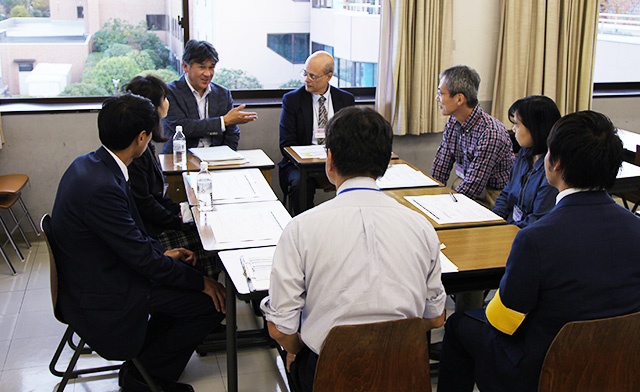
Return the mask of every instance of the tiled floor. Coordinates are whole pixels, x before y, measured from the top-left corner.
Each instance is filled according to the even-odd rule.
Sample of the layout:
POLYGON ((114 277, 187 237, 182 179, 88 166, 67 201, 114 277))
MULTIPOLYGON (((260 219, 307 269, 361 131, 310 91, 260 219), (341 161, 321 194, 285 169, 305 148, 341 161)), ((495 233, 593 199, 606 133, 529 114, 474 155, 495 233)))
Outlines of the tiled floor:
MULTIPOLYGON (((49 373, 48 365, 66 327, 55 319, 52 312, 50 298, 48 256, 46 244, 41 237, 32 241, 32 248, 28 251, 22 246, 27 261, 20 262, 10 247, 6 250, 19 274, 11 276, 4 260, 0 260, 0 392, 55 391, 61 379, 49 373)), ((241 349, 238 355, 239 391, 288 391, 286 383, 281 376, 276 362, 277 354, 275 349, 265 348, 241 349)), ((194 353, 180 381, 190 383, 197 391, 226 392, 226 356, 223 351, 202 357, 194 353)), ((97 376, 89 376, 70 381, 64 391, 70 392, 103 392, 118 391, 117 373, 97 376)), ((261 326, 261 321, 254 316, 251 307, 243 302, 237 302, 239 329, 251 329, 261 326)), ((101 366, 108 362, 99 357, 82 355, 78 366, 101 366)), ((57 368, 64 369, 71 356, 71 350, 67 347, 57 368)), ((442 328, 433 332, 434 341, 441 340, 442 328)), ((432 378, 432 385, 435 392, 437 378, 432 378)), ((446 308, 453 308, 450 302, 446 308)))

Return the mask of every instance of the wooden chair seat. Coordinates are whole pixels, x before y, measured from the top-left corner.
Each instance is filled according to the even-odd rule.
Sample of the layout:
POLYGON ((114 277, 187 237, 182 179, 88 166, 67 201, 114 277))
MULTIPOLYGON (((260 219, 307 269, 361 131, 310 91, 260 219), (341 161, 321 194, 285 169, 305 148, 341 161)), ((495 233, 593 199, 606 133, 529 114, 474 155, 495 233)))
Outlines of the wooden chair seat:
POLYGON ((20 192, 26 185, 29 179, 28 175, 22 174, 13 174, 9 175, 0 175, 0 193, 5 193, 14 194, 20 192))
POLYGON ((337 326, 331 330, 325 341, 317 363, 314 385, 314 392, 366 391, 371 392, 393 391, 400 392, 431 391, 427 331, 424 321, 418 317, 393 321, 358 325, 337 326))
POLYGON ((596 391, 601 392, 640 391, 640 313, 635 313, 630 315, 594 320, 570 322, 561 329, 549 348, 544 361, 539 382, 538 392, 565 391, 596 391))

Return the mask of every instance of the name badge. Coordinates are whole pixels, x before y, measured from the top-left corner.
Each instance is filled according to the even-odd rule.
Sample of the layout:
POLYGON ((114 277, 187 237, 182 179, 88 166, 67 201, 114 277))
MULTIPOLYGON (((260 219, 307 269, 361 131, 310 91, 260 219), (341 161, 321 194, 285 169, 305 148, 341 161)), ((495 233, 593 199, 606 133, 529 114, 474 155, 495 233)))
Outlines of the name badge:
POLYGON ((516 222, 520 222, 523 218, 523 213, 519 206, 515 205, 513 209, 513 214, 512 216, 514 221, 516 222))
POLYGON ((316 140, 318 145, 323 145, 325 140, 325 130, 324 128, 320 128, 315 130, 314 131, 314 137, 316 140))
POLYGON ((461 166, 457 164, 456 163, 455 170, 457 176, 462 179, 465 179, 465 174, 461 166))

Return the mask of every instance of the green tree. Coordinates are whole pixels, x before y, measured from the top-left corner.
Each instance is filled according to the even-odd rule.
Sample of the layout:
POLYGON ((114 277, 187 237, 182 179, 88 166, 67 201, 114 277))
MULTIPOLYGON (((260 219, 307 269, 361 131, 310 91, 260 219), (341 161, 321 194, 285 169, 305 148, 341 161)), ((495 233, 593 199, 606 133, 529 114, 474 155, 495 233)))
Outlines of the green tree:
POLYGON ((248 75, 245 71, 236 69, 228 69, 222 68, 215 71, 213 81, 229 89, 261 89, 263 88, 259 81, 254 76, 248 75))
POLYGON ((165 68, 169 63, 169 51, 166 46, 162 43, 156 34, 147 30, 146 22, 141 21, 136 27, 121 19, 117 18, 106 22, 102 28, 94 34, 94 46, 96 51, 101 52, 106 52, 113 44, 121 44, 128 45, 135 49, 146 52, 149 57, 153 60, 156 68, 165 68))
POLYGON ((134 50, 134 48, 126 44, 114 43, 107 48, 103 53, 104 58, 112 57, 116 57, 123 56, 128 54, 134 50))
POLYGON ((304 82, 299 79, 290 79, 290 80, 283 84, 278 88, 283 89, 295 89, 300 87, 304 85, 304 82))
POLYGON ((89 75, 83 78, 83 83, 93 84, 103 88, 112 94, 117 92, 118 88, 142 71, 144 68, 140 67, 134 58, 127 56, 105 58, 98 63, 89 75))
POLYGON ((25 7, 21 5, 20 5, 13 7, 11 10, 11 17, 29 17, 31 16, 25 7))
POLYGON ((31 4, 34 9, 34 10, 38 10, 44 12, 49 12, 50 8, 50 5, 49 0, 32 0, 32 4, 31 4))
POLYGON ((101 86, 96 85, 87 83, 77 83, 66 86, 65 89, 58 96, 70 96, 74 97, 91 96, 102 96, 109 95, 109 93, 106 89, 101 86))

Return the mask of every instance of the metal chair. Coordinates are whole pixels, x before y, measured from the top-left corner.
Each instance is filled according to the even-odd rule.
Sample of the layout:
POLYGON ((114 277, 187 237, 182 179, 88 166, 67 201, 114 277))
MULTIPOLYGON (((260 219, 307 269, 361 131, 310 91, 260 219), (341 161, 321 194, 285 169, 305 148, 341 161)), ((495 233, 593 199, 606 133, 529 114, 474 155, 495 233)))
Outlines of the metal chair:
POLYGON ((417 318, 369 324, 338 326, 333 328, 325 340, 317 364, 313 392, 367 391, 371 392, 394 391, 398 392, 431 391, 427 329, 422 319, 417 318))
POLYGON ((0 246, 0 252, 10 269, 13 275, 16 275, 16 271, 4 250, 4 246, 8 243, 10 243, 21 261, 26 261, 24 257, 13 237, 13 233, 18 229, 28 248, 32 247, 20 224, 26 216, 35 233, 39 235, 39 232, 24 203, 21 198, 21 190, 28 184, 29 176, 22 174, 16 174, 14 175, 4 175, 0 176, 0 209, 7 210, 12 218, 14 227, 10 229, 2 215, 0 215, 0 223, 8 239, 0 246), (17 201, 19 203, 23 211, 18 219, 12 209, 17 201))
POLYGON ((565 391, 640 391, 640 329, 640 312, 628 315, 602 319, 571 322, 567 324, 559 331, 547 352, 540 376, 538 392, 565 391))
MULTIPOLYGON (((50 278, 51 296, 54 313, 57 320, 68 326, 51 360, 49 367, 52 374, 63 378, 56 391, 62 392, 70 379, 79 377, 86 374, 106 372, 120 369, 122 364, 74 370, 79 358, 81 354, 89 354, 94 351, 87 346, 85 348, 85 341, 80 337, 78 345, 74 344, 73 339, 74 331, 72 327, 66 323, 57 307, 58 289, 59 284, 55 259, 50 239, 51 227, 51 218, 48 214, 44 214, 40 222, 40 227, 44 235, 48 249, 50 264, 50 278), (57 363, 66 344, 74 351, 73 355, 65 371, 57 370, 56 367, 57 363)), ((132 361, 142 376, 152 392, 158 392, 157 387, 141 363, 134 357, 132 361)))

